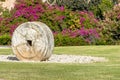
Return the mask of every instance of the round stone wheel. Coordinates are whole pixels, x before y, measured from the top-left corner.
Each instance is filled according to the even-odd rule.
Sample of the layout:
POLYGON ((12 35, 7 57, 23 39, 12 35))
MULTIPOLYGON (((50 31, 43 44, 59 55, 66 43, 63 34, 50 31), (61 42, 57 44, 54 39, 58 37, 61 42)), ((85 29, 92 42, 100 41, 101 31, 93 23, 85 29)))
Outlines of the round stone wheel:
POLYGON ((54 45, 54 38, 52 32, 47 25, 41 22, 27 22, 25 23, 24 23, 18 26, 14 32, 12 38, 12 49, 17 58, 22 61, 42 61, 48 59, 51 55, 53 51, 54 45))

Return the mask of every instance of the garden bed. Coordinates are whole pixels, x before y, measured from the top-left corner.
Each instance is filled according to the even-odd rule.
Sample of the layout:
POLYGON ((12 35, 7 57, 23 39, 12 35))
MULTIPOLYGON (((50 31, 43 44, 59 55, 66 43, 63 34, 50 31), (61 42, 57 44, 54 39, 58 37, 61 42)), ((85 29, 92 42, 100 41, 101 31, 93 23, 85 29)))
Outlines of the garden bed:
POLYGON ((0 61, 5 62, 28 62, 41 63, 39 62, 48 63, 89 63, 100 62, 104 62, 109 61, 103 57, 98 57, 86 56, 82 56, 78 55, 80 56, 76 55, 64 55, 66 54, 62 55, 59 55, 53 54, 48 60, 44 61, 19 61, 16 57, 15 55, 0 55, 0 61))

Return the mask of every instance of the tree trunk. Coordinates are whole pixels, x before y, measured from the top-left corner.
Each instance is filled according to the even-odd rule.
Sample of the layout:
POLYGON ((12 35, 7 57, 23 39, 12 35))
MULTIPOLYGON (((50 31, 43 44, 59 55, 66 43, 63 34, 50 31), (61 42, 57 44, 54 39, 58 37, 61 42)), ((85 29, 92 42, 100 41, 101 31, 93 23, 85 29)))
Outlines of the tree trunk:
POLYGON ((14 53, 17 57, 19 60, 26 61, 40 61, 48 59, 51 55, 54 47, 54 38, 52 33, 48 26, 43 23, 39 22, 28 22, 24 23, 17 27, 18 28, 14 31, 12 39, 12 48, 14 53))

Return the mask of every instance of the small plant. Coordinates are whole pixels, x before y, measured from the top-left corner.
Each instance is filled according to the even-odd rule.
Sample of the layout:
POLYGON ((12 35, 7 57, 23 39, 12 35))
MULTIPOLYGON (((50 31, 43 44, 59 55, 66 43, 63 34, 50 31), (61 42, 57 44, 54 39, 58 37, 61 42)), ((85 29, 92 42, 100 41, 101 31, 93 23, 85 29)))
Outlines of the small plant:
POLYGON ((10 45, 11 42, 11 38, 9 34, 3 34, 5 35, 0 35, 0 45, 10 45))

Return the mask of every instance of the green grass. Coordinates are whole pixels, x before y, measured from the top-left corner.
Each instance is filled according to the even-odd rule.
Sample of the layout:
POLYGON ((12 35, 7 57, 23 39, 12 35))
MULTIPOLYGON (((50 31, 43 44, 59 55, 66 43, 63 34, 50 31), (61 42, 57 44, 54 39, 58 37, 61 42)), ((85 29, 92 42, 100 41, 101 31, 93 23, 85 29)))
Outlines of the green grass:
POLYGON ((2 48, 4 49, 0 49, 0 55, 4 55, 13 54, 12 50, 9 48, 2 48))
MULTIPOLYGON (((107 62, 103 62, 84 64, 69 64, 51 63, 20 63, 4 62, 0 62, 0 79, 9 80, 120 80, 120 46, 79 46, 73 47, 74 46, 70 47, 55 47, 54 53, 57 54, 66 54, 71 55, 69 54, 80 55, 85 55, 96 56, 105 57, 110 60, 107 62)), ((10 49, 0 49, 0 54, 12 54, 12 50, 10 49)))

